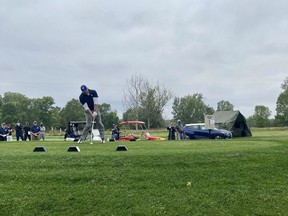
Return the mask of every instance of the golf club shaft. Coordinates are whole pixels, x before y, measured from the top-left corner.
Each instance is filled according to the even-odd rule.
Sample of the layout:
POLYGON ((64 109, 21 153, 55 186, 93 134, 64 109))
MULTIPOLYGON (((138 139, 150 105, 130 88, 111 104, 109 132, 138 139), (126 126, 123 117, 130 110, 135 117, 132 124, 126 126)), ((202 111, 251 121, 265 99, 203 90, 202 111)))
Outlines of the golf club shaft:
POLYGON ((93 133, 94 123, 94 119, 92 119, 91 133, 91 144, 93 141, 93 133))

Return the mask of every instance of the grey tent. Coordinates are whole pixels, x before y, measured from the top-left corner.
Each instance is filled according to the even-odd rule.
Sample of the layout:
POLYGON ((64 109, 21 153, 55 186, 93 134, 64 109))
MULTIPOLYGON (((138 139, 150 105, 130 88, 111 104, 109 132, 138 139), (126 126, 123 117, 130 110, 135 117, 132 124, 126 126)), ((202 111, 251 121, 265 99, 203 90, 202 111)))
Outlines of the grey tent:
POLYGON ((219 129, 224 129, 228 130, 232 132, 233 137, 241 137, 252 136, 250 129, 247 124, 246 119, 240 112, 241 111, 216 111, 214 114, 215 122, 215 126, 219 129))

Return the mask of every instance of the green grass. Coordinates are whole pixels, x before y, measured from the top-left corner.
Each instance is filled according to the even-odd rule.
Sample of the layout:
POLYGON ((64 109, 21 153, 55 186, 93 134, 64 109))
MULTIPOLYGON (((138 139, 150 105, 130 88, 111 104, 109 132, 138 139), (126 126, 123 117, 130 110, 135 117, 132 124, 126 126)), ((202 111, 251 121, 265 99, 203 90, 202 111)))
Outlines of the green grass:
MULTIPOLYGON (((284 129, 254 129, 252 138, 241 138, 229 140, 208 140, 164 141, 110 142, 103 144, 96 142, 92 146, 88 142, 81 144, 53 139, 42 142, 0 142, 0 215, 124 215, 243 215, 287 215, 288 209, 288 131, 284 129), (36 146, 45 146, 48 152, 32 152, 36 146), (80 152, 67 152, 68 146, 80 146, 80 152), (124 152, 115 151, 118 145, 127 145, 128 151, 124 152)), ((152 134, 166 136, 167 132, 156 131, 152 134)))

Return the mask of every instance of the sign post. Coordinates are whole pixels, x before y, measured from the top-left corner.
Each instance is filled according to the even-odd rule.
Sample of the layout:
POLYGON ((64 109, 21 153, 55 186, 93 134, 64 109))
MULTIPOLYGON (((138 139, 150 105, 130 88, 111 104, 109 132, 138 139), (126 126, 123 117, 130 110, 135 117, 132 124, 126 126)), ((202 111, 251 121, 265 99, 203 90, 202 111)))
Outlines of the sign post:
POLYGON ((209 130, 209 138, 211 138, 211 130, 215 128, 215 119, 214 115, 205 115, 205 128, 209 130))

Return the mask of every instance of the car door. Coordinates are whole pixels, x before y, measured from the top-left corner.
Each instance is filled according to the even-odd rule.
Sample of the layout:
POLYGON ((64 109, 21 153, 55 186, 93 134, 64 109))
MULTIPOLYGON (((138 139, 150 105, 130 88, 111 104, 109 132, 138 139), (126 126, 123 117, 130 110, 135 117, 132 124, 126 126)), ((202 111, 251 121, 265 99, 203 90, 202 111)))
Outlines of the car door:
POLYGON ((209 130, 205 129, 206 128, 202 125, 198 125, 197 129, 194 130, 195 138, 198 139, 205 139, 209 138, 209 130))

